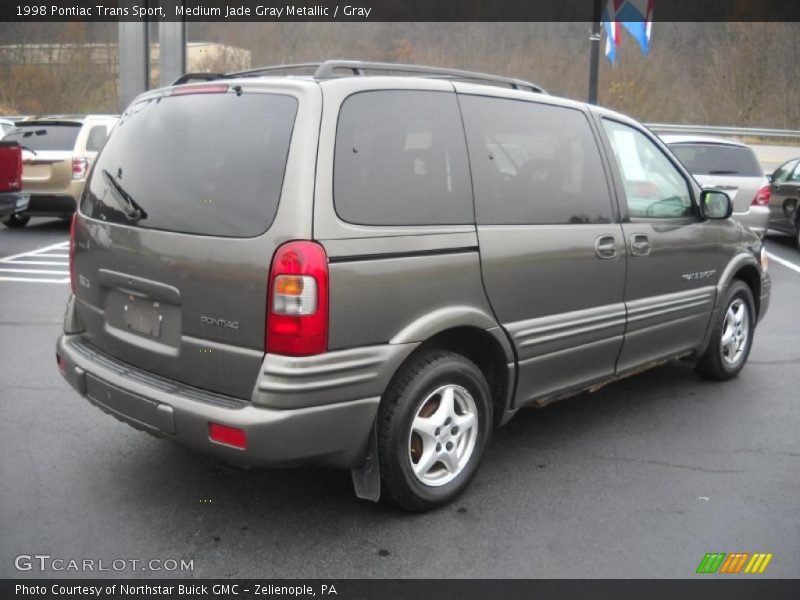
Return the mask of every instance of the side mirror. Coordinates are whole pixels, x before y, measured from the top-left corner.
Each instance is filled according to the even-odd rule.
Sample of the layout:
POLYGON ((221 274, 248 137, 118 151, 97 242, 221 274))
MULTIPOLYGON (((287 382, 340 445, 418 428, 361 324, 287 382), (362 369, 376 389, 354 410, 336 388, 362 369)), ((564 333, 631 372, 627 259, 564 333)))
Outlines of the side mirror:
POLYGON ((717 190, 705 190, 701 192, 700 199, 701 211, 704 218, 711 219, 727 219, 732 215, 733 209, 733 205, 731 200, 727 193, 717 190))

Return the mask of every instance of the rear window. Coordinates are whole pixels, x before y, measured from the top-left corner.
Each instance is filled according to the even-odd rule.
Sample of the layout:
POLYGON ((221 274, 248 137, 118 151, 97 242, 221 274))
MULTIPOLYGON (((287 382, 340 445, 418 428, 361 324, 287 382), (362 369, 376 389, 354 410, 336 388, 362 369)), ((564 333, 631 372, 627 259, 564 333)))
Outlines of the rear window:
POLYGON ((277 211, 298 101, 289 95, 213 93, 161 97, 140 102, 128 108, 100 154, 82 200, 81 211, 89 217, 130 226, 195 234, 229 237, 252 237, 262 234, 270 227, 277 211))
POLYGON ((77 123, 63 124, 54 124, 20 123, 4 137, 4 141, 17 141, 23 148, 35 151, 73 151, 82 125, 77 123))
POLYGON ((672 151, 693 175, 703 175, 763 176, 763 171, 752 151, 748 148, 718 144, 681 144, 670 145, 672 151))

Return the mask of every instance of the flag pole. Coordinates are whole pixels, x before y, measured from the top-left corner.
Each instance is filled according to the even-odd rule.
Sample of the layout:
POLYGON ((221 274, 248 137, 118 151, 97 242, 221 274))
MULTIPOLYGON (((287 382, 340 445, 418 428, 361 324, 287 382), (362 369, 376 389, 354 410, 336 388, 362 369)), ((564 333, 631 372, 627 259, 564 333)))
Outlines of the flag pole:
POLYGON ((599 60, 601 35, 600 32, 600 24, 602 8, 602 0, 594 0, 593 13, 592 32, 590 38, 590 58, 588 103, 593 104, 597 104, 598 98, 598 82, 599 60))

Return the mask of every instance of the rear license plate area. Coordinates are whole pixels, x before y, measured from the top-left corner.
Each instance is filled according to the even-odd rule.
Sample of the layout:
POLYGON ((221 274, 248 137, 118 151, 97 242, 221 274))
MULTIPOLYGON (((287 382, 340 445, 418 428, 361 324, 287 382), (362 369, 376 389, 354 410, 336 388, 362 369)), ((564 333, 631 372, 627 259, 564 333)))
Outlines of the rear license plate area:
POLYGON ((140 334, 146 335, 155 338, 159 338, 161 334, 161 325, 163 318, 160 310, 160 302, 137 298, 134 296, 129 296, 122 308, 122 321, 128 329, 140 334))

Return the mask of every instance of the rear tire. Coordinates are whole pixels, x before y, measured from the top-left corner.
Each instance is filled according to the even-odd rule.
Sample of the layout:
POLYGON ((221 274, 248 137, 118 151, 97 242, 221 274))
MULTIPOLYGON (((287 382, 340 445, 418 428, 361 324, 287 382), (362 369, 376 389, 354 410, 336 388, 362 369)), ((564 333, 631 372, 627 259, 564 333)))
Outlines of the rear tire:
POLYGON ((408 511, 424 511, 448 504, 466 488, 475 474, 492 428, 492 413, 491 394, 486 378, 476 365, 461 355, 443 351, 429 351, 421 354, 410 361, 392 380, 382 400, 378 416, 378 444, 383 499, 390 500, 408 511))
POLYGON ((2 221, 5 226, 11 228, 21 228, 25 226, 29 221, 31 217, 15 214, 2 221))
POLYGON ((800 252, 800 218, 798 218, 798 220, 795 225, 795 239, 797 248, 800 252))
POLYGON ((721 381, 732 379, 738 375, 746 363, 752 344, 756 318, 755 305, 751 289, 741 280, 734 280, 727 290, 724 301, 721 305, 723 309, 713 325, 709 346, 701 357, 695 369, 698 374, 707 379, 721 381))

